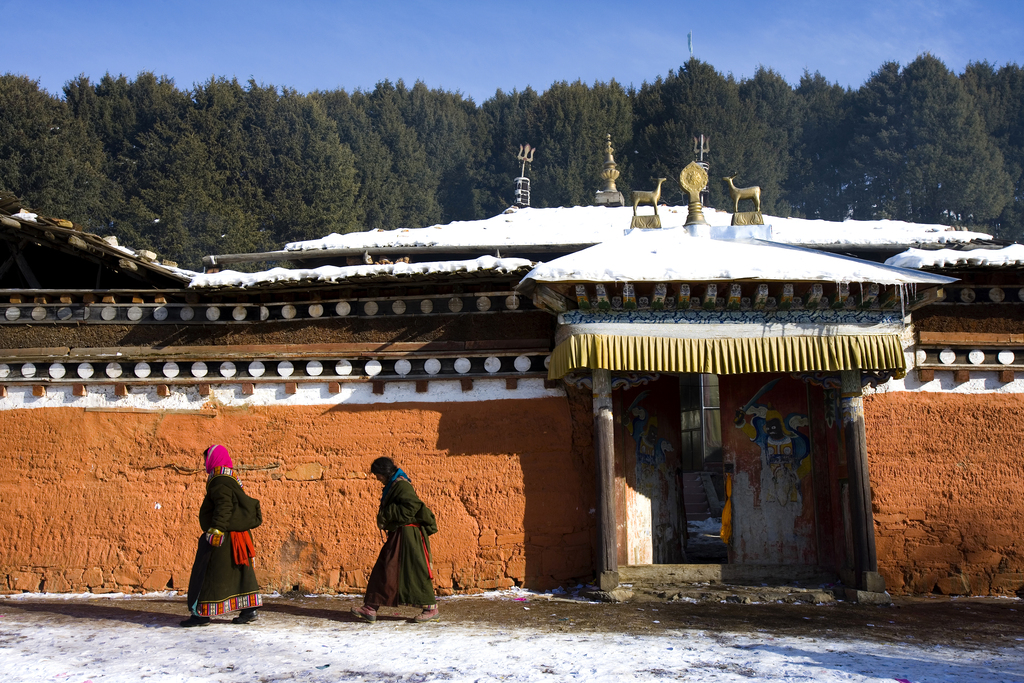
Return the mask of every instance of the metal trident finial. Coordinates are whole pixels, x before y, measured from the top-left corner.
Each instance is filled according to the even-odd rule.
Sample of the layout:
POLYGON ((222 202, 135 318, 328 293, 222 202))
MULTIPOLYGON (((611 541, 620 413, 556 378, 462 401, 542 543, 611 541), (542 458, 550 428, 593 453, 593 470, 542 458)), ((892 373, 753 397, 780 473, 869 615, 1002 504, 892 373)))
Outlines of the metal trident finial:
POLYGON ((708 139, 709 138, 702 134, 698 137, 694 136, 694 153, 698 158, 699 161, 703 161, 703 155, 708 154, 709 152, 709 146, 708 139))
POLYGON ((532 163, 536 150, 528 143, 520 146, 519 152, 516 158, 522 162, 521 167, 521 176, 525 176, 525 165, 528 163, 532 163))

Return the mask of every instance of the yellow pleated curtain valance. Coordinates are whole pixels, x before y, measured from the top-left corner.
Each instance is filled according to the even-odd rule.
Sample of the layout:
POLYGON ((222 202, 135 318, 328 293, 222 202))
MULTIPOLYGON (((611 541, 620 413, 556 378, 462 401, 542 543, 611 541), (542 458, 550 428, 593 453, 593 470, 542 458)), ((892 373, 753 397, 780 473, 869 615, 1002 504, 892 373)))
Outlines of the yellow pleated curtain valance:
POLYGON ((549 379, 559 379, 573 370, 599 368, 622 372, 655 372, 725 374, 783 372, 835 372, 843 370, 896 370, 899 377, 905 375, 906 367, 900 336, 895 334, 871 335, 801 336, 746 338, 705 339, 589 334, 574 334, 554 348, 549 366, 549 379))

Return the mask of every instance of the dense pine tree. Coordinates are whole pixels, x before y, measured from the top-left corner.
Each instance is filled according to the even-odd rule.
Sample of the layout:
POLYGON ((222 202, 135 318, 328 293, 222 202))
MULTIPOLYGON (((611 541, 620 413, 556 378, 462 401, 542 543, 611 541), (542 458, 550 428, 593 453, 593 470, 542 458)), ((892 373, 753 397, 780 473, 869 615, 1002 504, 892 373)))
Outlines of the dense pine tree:
POLYGON ((68 82, 60 99, 22 76, 0 76, 0 190, 12 191, 43 214, 58 215, 196 268, 204 254, 277 249, 285 242, 356 230, 402 228, 495 215, 511 205, 521 143, 538 148, 529 170, 534 207, 590 204, 598 187, 606 134, 613 135, 621 191, 652 188, 655 177, 667 177, 661 201, 676 204, 686 200, 676 182, 681 169, 694 159, 693 137, 702 133, 710 140, 710 205, 732 209, 722 176, 735 175, 737 185, 760 185, 764 213, 825 218, 892 218, 973 226, 1007 238, 1024 239, 1024 70, 1017 65, 970 64, 959 77, 929 54, 904 66, 886 63, 855 91, 806 72, 794 88, 772 69, 760 66, 751 78, 738 80, 695 58, 638 88, 625 89, 615 82, 557 82, 546 90, 500 91, 479 105, 459 93, 383 81, 372 90, 300 92, 270 85, 216 78, 183 90, 170 79, 143 71, 133 79, 107 74, 94 83, 83 75, 68 82))

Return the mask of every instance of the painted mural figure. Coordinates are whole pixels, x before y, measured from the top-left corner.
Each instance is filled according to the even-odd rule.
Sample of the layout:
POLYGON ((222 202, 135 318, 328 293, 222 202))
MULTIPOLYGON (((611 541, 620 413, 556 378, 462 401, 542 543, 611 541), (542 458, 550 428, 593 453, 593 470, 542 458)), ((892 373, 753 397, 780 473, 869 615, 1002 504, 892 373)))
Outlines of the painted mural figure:
POLYGON ((649 539, 653 561, 678 561, 685 553, 683 542, 676 530, 680 525, 685 530, 685 522, 672 519, 675 508, 670 502, 675 497, 670 485, 675 482, 674 472, 668 465, 668 454, 674 451, 672 443, 660 435, 658 418, 641 404, 650 396, 650 391, 643 391, 631 402, 622 419, 626 432, 635 443, 636 470, 635 491, 647 501, 650 518, 641 521, 640 527, 650 527, 650 532, 637 528, 638 535, 649 539))
POLYGON ((411 605, 422 608, 422 612, 413 618, 413 622, 439 621, 439 616, 432 582, 433 578, 429 537, 438 531, 435 515, 417 496, 409 478, 389 457, 379 457, 371 464, 371 472, 384 487, 376 520, 378 528, 387 532, 387 539, 369 576, 363 606, 351 609, 351 614, 362 621, 375 622, 379 606, 411 605))
POLYGON ((809 472, 809 438, 797 428, 808 424, 807 416, 795 413, 784 416, 772 407, 771 402, 759 403, 760 399, 772 389, 779 380, 775 379, 763 386, 741 409, 737 410, 734 422, 760 449, 762 469, 762 495, 764 502, 775 502, 784 507, 792 503, 799 509, 802 505, 801 481, 809 472))
POLYGON ((237 624, 247 624, 257 619, 257 610, 263 603, 253 565, 255 551, 250 532, 263 522, 259 502, 244 493, 227 448, 222 445, 211 445, 204 453, 204 464, 207 475, 206 494, 199 510, 199 520, 203 533, 199 538, 197 551, 189 581, 187 603, 191 616, 180 624, 185 627, 207 626, 212 617, 239 610, 240 614, 231 621, 237 624))

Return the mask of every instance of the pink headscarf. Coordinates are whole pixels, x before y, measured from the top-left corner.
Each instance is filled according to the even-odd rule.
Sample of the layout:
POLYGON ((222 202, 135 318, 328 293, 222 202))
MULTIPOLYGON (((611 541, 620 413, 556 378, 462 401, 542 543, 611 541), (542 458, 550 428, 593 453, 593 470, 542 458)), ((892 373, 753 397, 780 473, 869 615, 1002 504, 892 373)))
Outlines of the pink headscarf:
POLYGON ((219 467, 223 467, 234 468, 233 462, 226 447, 222 445, 212 445, 204 452, 205 462, 205 468, 208 474, 213 472, 214 468, 219 467))

